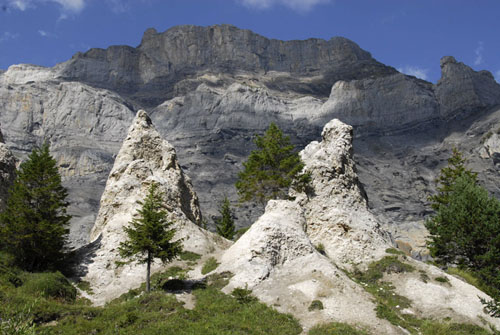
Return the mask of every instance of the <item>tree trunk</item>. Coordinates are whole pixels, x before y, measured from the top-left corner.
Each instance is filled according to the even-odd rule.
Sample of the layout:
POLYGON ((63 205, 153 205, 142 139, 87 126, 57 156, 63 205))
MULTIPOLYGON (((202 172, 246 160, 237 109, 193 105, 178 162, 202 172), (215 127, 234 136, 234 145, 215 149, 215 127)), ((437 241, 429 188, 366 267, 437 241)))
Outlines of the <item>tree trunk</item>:
POLYGON ((150 275, 151 259, 151 255, 149 251, 148 252, 147 265, 147 269, 146 286, 146 291, 149 292, 150 292, 150 275))

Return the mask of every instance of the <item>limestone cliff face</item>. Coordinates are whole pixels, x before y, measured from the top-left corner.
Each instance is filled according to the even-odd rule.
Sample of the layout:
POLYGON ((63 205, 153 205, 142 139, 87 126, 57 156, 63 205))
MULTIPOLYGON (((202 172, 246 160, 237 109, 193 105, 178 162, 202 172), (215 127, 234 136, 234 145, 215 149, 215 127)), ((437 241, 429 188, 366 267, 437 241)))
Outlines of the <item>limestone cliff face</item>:
POLYGON ((372 78, 347 82, 339 81, 333 85, 329 99, 322 107, 320 113, 323 119, 323 124, 334 117, 355 127, 358 135, 378 133, 389 133, 393 131, 402 131, 428 122, 435 121, 439 118, 439 106, 434 94, 432 85, 424 81, 398 73, 390 76, 372 78))
MULTIPOLYGON (((96 293, 93 297, 96 303, 101 304, 139 285, 144 281, 145 266, 133 263, 118 268, 115 261, 123 261, 118 252, 119 244, 127 238, 124 229, 140 208, 140 201, 144 199, 151 183, 158 183, 160 191, 164 193, 165 206, 168 212, 168 219, 172 221, 177 232, 175 238, 182 239, 184 250, 205 254, 217 248, 218 243, 224 245, 224 240, 201 228, 195 224, 201 222, 201 215, 198 204, 198 199, 191 185, 190 179, 184 174, 178 163, 174 148, 159 135, 145 111, 140 110, 130 126, 128 133, 109 176, 100 204, 99 212, 91 234, 94 250, 85 256, 84 266, 85 280, 89 281, 96 293)), ((162 269, 161 263, 155 263, 152 268, 153 272, 162 269)))
POLYGON ((106 179, 134 114, 127 103, 118 95, 109 91, 94 88, 78 82, 61 82, 56 79, 56 70, 30 66, 11 66, 0 78, 0 118, 6 138, 6 143, 17 157, 24 159, 34 146, 40 145, 45 141, 49 142, 52 155, 57 161, 64 185, 69 191, 70 213, 73 217, 70 229, 70 239, 73 246, 80 246, 86 242, 98 208, 99 197, 103 190, 106 179))
POLYGON ((12 184, 15 178, 16 166, 16 160, 9 148, 5 145, 2 133, 0 129, 0 212, 5 208, 6 200, 8 196, 8 192, 9 188, 12 184))
POLYGON ((442 75, 436 86, 436 95, 441 107, 440 114, 445 120, 459 116, 466 116, 478 110, 500 104, 500 86, 489 71, 475 71, 463 63, 456 61, 452 56, 442 57, 440 64, 442 75))
POLYGON ((286 83, 300 83, 297 78, 281 78, 282 80, 268 83, 276 89, 282 86, 294 91, 308 91, 324 95, 335 81, 341 79, 348 80, 364 78, 368 76, 395 73, 394 69, 385 66, 375 61, 368 52, 361 49, 353 42, 341 37, 336 37, 327 41, 319 39, 310 39, 302 41, 287 41, 271 40, 247 30, 242 30, 230 25, 217 25, 208 27, 188 26, 176 26, 162 33, 152 29, 146 31, 140 45, 136 48, 124 46, 114 46, 107 49, 92 49, 85 53, 79 53, 61 67, 61 76, 68 79, 81 81, 115 90, 128 95, 148 106, 156 105, 176 94, 184 94, 189 92, 180 88, 182 81, 203 72, 232 74, 240 72, 263 73, 272 72, 289 73, 296 77, 305 77, 320 76, 313 81, 302 85, 290 85, 286 83))

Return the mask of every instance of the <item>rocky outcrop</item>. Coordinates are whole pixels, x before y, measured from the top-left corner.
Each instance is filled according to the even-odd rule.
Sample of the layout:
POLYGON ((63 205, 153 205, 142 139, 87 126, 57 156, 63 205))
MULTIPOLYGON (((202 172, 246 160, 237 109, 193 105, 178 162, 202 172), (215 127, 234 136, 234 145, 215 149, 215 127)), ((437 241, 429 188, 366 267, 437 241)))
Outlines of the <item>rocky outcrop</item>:
POLYGON ((14 182, 16 169, 16 160, 12 153, 9 149, 4 143, 3 135, 0 129, 0 212, 5 208, 6 202, 8 195, 8 191, 13 182, 14 182))
POLYGON ((335 321, 355 324, 372 329, 379 334, 398 334, 398 330, 388 322, 376 317, 375 304, 371 301, 371 297, 362 287, 350 280, 348 276, 327 258, 316 251, 304 229, 306 225, 305 215, 300 205, 294 202, 281 200, 282 201, 271 201, 267 204, 265 212, 238 241, 223 254, 218 272, 230 271, 234 275, 224 290, 230 292, 237 287, 245 287, 251 289, 253 294, 262 301, 275 307, 278 311, 292 314, 299 319, 302 325, 307 329, 319 323, 335 321), (313 300, 321 300, 325 310, 312 313, 307 310, 313 300))
POLYGON ((200 82, 188 84, 189 78, 196 78, 199 73, 207 72, 216 75, 221 73, 230 74, 245 72, 264 74, 274 72, 286 74, 277 78, 271 74, 267 77, 272 88, 289 90, 323 95, 327 93, 334 82, 340 79, 348 80, 359 79, 375 75, 386 75, 397 71, 375 61, 368 52, 361 49, 350 40, 338 36, 327 41, 319 39, 310 39, 302 41, 283 41, 268 39, 247 30, 242 30, 230 25, 217 25, 207 27, 189 26, 176 26, 162 33, 150 28, 145 33, 141 43, 137 48, 125 46, 114 46, 107 49, 92 49, 84 53, 78 53, 72 59, 61 66, 62 76, 67 79, 81 81, 114 90, 127 95, 147 106, 155 106, 169 98, 186 93, 196 87, 200 82), (311 81, 299 79, 303 77, 317 77, 311 81))
MULTIPOLYGON (((264 213, 239 240, 222 255, 218 272, 230 271, 233 275, 224 290, 230 292, 237 287, 248 287, 256 297, 283 312, 290 313, 299 319, 306 329, 316 324, 334 321, 355 324, 371 330, 375 334, 407 334, 408 330, 392 325, 378 315, 371 291, 363 288, 367 283, 352 280, 352 272, 365 270, 367 265, 380 260, 386 256, 391 243, 389 234, 382 229, 380 224, 367 208, 366 200, 360 188, 352 155, 352 127, 333 119, 324 127, 321 143, 313 142, 300 152, 305 164, 305 170, 311 174, 312 184, 309 194, 294 193, 295 201, 269 201, 264 213), (325 309, 312 313, 308 308, 314 299, 321 301, 325 309), (325 253, 320 254, 315 248, 325 253)), ((435 267, 401 256, 401 260, 415 269, 410 271, 388 269, 381 280, 394 286, 394 292, 387 293, 408 298, 408 306, 400 313, 410 314, 417 318, 451 319, 458 322, 482 325, 483 319, 494 325, 500 325, 500 320, 487 316, 478 297, 489 299, 484 293, 435 267)), ((388 287, 378 287, 378 291, 385 291, 388 287)))
POLYGON ((500 104, 500 86, 489 71, 475 71, 463 63, 456 61, 452 56, 447 56, 442 58, 440 63, 442 75, 436 86, 436 95, 441 107, 440 110, 441 117, 447 120, 457 117, 464 117, 480 110, 500 104))
MULTIPOLYGON (((198 199, 191 185, 190 179, 184 174, 178 163, 174 148, 159 135, 145 111, 140 110, 135 117, 109 176, 100 204, 99 212, 91 234, 91 240, 96 246, 91 254, 87 255, 84 264, 87 268, 83 279, 90 283, 95 293, 93 297, 95 303, 101 304, 139 285, 144 281, 145 266, 134 263, 118 267, 115 262, 124 260, 118 254, 119 244, 127 238, 123 228, 127 226, 140 207, 139 201, 144 199, 152 182, 157 183, 164 194, 165 204, 168 214, 168 219, 173 222, 176 230, 175 239, 182 239, 184 250, 205 254, 217 248, 218 245, 225 245, 224 240, 200 228, 197 224, 201 224, 201 215, 198 204, 198 199)), ((161 263, 155 263, 152 267, 153 273, 162 268, 161 263)))
POLYGON ((380 258, 391 244, 390 236, 381 227, 378 221, 368 210, 365 195, 359 182, 352 154, 352 146, 353 132, 352 127, 335 119, 326 124, 322 132, 322 141, 309 144, 300 154, 305 165, 304 171, 310 173, 312 179, 311 190, 306 194, 295 194, 296 200, 304 210, 306 225, 306 231, 312 242, 316 245, 322 244, 328 257, 338 264, 342 264, 347 268, 349 263, 361 265, 380 258))

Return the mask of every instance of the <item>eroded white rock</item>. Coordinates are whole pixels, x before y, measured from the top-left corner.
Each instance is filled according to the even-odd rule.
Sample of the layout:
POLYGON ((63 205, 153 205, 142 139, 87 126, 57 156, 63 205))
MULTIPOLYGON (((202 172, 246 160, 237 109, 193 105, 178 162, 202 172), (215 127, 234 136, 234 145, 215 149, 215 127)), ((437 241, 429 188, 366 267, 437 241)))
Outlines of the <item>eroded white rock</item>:
MULTIPOLYGON (((227 244, 225 240, 201 228, 194 223, 201 223, 201 215, 198 204, 198 199, 188 178, 178 164, 174 148, 158 134, 146 112, 141 110, 137 114, 131 126, 108 179, 101 201, 100 208, 91 236, 94 248, 88 255, 83 265, 86 269, 83 280, 89 281, 95 294, 91 297, 95 304, 101 304, 141 284, 145 278, 145 266, 133 263, 117 267, 117 262, 126 261, 119 256, 118 247, 127 238, 123 228, 128 225, 141 206, 139 202, 145 198, 151 183, 157 183, 164 194, 166 208, 168 212, 168 219, 174 222, 173 226, 177 230, 175 238, 182 240, 184 250, 205 254, 227 244)), ((153 273, 165 267, 159 262, 155 262, 152 266, 153 273)))

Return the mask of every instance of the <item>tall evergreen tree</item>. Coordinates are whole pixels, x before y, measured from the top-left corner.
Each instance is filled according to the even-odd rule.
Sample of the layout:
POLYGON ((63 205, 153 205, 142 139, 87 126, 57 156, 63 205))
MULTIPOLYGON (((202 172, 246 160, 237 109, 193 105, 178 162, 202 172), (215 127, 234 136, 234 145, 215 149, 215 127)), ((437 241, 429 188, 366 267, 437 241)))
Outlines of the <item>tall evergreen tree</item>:
POLYGON ((137 211, 138 216, 130 222, 130 226, 124 228, 128 238, 127 241, 120 243, 119 252, 122 257, 129 258, 143 264, 147 264, 146 283, 146 288, 149 293, 150 290, 150 274, 151 264, 154 258, 158 258, 164 263, 168 263, 182 251, 182 245, 180 240, 172 241, 176 231, 171 227, 173 223, 167 220, 167 213, 164 208, 163 194, 158 189, 158 183, 151 183, 148 194, 142 204, 142 208, 137 211))
POLYGON ((221 203, 219 210, 221 217, 220 219, 216 221, 216 230, 218 234, 230 240, 234 239, 235 231, 235 225, 234 221, 233 214, 230 207, 230 203, 226 195, 221 203))
POLYGON ((63 259, 65 254, 65 244, 69 230, 66 228, 71 218, 66 212, 68 204, 66 200, 67 192, 61 183, 61 178, 58 172, 56 161, 51 157, 47 143, 40 148, 34 149, 26 161, 21 164, 17 173, 14 183, 9 192, 6 209, 0 216, 0 234, 1 248, 13 255, 17 265, 29 271, 51 269, 57 267, 63 259))
POLYGON ((447 265, 456 265, 469 270, 475 273, 488 293, 496 299, 489 301, 482 300, 490 314, 496 317, 500 316, 500 253, 500 201, 494 197, 490 196, 486 190, 478 184, 477 175, 463 166, 465 161, 459 151, 454 150, 448 166, 442 169, 438 180, 438 194, 430 198, 435 214, 428 219, 425 224, 430 234, 428 245, 432 255, 437 262, 447 265))
POLYGON ((457 178, 465 174, 471 178, 477 184, 477 173, 475 173, 465 167, 466 160, 458 149, 454 148, 452 150, 452 156, 448 160, 448 166, 442 168, 440 174, 436 180, 438 193, 436 195, 429 197, 433 210, 437 211, 440 205, 446 205, 449 201, 449 196, 451 189, 457 178))
POLYGON ((238 175, 238 180, 236 186, 239 195, 242 202, 254 200, 264 204, 271 199, 286 199, 288 195, 288 191, 291 186, 298 190, 303 190, 305 185, 311 180, 309 174, 301 174, 304 165, 294 147, 291 143, 289 136, 284 136, 281 130, 272 122, 263 136, 257 136, 254 141, 258 149, 252 151, 247 161, 243 163, 244 169, 238 175))

